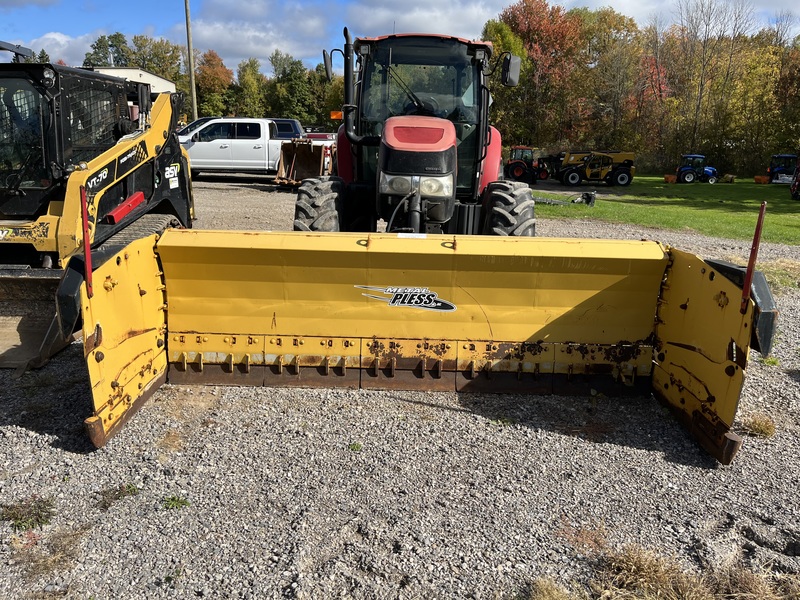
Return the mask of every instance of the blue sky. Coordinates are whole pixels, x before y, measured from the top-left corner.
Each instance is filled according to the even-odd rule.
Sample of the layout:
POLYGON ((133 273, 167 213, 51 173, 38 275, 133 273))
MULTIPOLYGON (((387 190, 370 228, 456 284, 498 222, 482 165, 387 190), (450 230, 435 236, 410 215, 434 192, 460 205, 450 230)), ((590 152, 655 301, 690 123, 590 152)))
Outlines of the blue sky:
MULTIPOLYGON (((270 74, 268 58, 276 48, 313 67, 321 61, 322 49, 341 48, 342 30, 346 25, 354 37, 406 32, 444 33, 469 38, 479 38, 483 25, 515 0, 190 0, 193 47, 201 52, 213 48, 234 73, 240 61, 253 57, 259 59, 264 73, 270 74)), ((130 42, 133 35, 144 34, 186 45, 185 0, 135 0, 131 2, 111 0, 0 0, 0 40, 29 47, 36 51, 45 49, 53 61, 60 59, 71 65, 80 65, 91 44, 101 35, 122 32, 130 42)), ((594 9, 609 5, 619 12, 632 17, 642 26, 657 15, 668 22, 678 0, 564 0, 557 2, 567 7, 584 6, 594 9)), ((756 26, 765 26, 780 10, 793 11, 794 0, 772 0, 768 12, 755 12, 756 26)), ((0 62, 10 62, 11 53, 0 52, 0 62)))

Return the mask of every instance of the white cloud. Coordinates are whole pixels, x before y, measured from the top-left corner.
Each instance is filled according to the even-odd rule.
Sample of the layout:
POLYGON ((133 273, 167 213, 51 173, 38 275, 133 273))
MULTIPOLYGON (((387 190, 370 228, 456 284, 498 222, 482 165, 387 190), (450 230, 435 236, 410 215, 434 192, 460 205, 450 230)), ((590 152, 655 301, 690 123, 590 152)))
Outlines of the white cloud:
POLYGON ((32 40, 29 46, 37 53, 44 48, 53 63, 62 60, 69 66, 81 66, 86 53, 91 51, 91 45, 102 33, 94 32, 75 38, 66 35, 58 32, 48 32, 41 36, 32 40))

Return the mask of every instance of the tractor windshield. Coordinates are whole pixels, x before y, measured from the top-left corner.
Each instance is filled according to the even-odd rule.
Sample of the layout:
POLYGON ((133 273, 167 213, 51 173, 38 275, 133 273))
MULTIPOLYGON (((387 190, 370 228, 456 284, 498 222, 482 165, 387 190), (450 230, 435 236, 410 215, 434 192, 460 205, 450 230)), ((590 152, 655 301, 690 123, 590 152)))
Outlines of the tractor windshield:
MULTIPOLYGON (((43 134, 48 125, 49 111, 42 108, 43 100, 40 94, 28 80, 19 78, 0 79, 0 191, 3 197, 10 195, 26 195, 21 189, 38 188, 46 188, 50 185, 45 164, 43 134)), ((0 214, 4 211, 0 205, 0 214)))
POLYGON ((794 169, 797 162, 797 155, 775 155, 772 157, 770 166, 771 170, 780 169, 787 172, 792 172, 794 169))
POLYGON ((705 165, 705 157, 696 155, 686 155, 682 157, 682 162, 681 166, 685 167, 689 167, 693 169, 703 169, 705 165))
POLYGON ((385 40, 375 44, 364 58, 361 74, 361 95, 359 125, 361 135, 380 135, 386 118, 402 115, 424 115, 449 119, 454 123, 458 140, 458 170, 457 188, 472 188, 478 154, 478 128, 480 112, 481 62, 468 53, 468 46, 455 40, 432 37, 410 37, 385 40))

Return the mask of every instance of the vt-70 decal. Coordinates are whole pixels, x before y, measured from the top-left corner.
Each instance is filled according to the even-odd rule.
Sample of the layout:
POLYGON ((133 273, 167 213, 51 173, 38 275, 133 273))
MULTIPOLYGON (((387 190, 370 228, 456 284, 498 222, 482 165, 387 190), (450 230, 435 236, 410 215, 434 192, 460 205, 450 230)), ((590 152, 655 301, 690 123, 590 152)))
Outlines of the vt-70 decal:
POLYGON ((383 294, 379 295, 364 293, 366 297, 385 302, 390 306, 404 307, 438 311, 452 311, 456 310, 456 306, 449 302, 438 298, 437 292, 433 292, 427 288, 417 287, 388 287, 358 286, 357 284, 356 288, 383 294))

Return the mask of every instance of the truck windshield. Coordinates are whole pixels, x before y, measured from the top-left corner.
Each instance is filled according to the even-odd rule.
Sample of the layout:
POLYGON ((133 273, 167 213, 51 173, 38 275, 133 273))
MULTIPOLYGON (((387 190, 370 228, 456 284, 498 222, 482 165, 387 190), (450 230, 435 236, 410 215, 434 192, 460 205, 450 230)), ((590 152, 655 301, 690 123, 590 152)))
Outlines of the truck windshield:
POLYGON ((18 78, 0 79, 0 189, 13 192, 23 188, 46 188, 50 185, 45 164, 42 134, 47 125, 45 121, 48 111, 42 109, 42 97, 29 80, 18 78))

